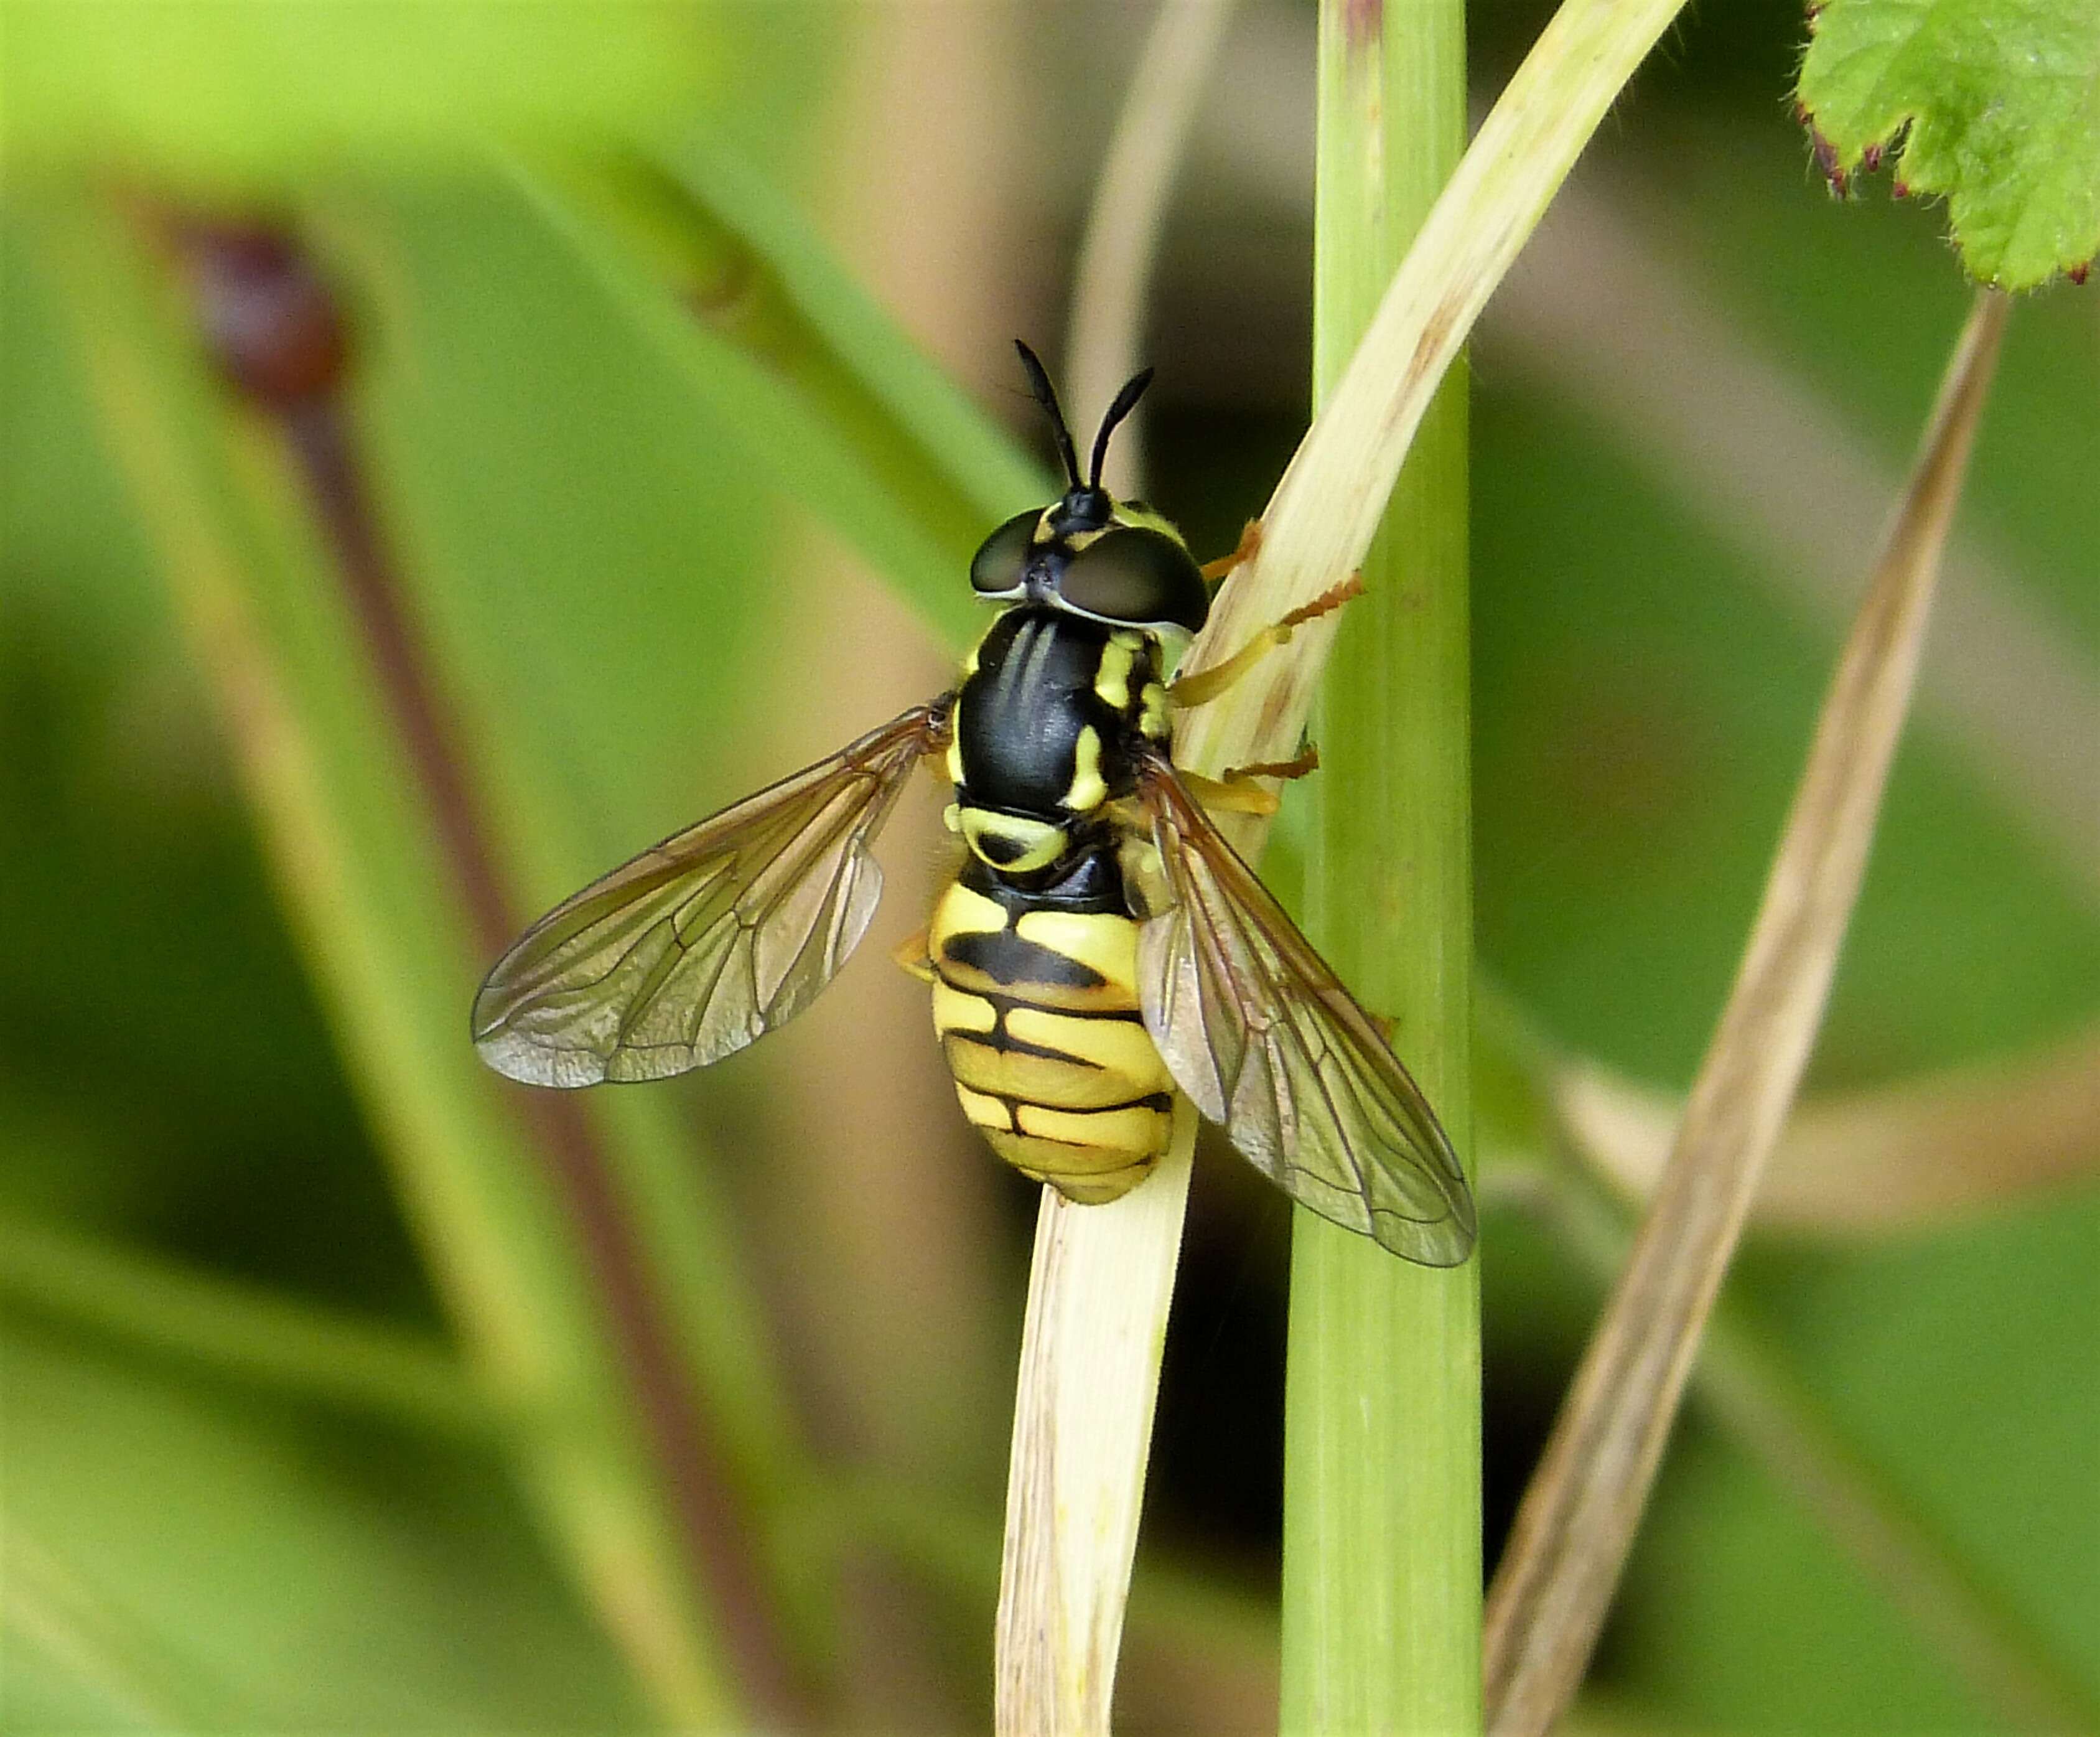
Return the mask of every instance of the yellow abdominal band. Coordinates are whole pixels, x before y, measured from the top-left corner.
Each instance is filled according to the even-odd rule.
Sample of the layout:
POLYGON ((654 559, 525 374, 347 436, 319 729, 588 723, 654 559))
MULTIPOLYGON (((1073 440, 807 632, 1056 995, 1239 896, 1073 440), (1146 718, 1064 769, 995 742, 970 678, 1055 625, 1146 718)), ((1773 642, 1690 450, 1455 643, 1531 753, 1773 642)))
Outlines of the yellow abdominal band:
POLYGON ((937 975, 933 1014, 964 1112, 1004 1160, 1074 1200, 1092 1204, 1118 1197, 1144 1178, 1166 1149, 1171 1133, 1171 1081, 1141 1021, 1135 986, 1136 923, 1114 913, 1011 910, 959 883, 944 895, 929 930, 929 952, 937 975))

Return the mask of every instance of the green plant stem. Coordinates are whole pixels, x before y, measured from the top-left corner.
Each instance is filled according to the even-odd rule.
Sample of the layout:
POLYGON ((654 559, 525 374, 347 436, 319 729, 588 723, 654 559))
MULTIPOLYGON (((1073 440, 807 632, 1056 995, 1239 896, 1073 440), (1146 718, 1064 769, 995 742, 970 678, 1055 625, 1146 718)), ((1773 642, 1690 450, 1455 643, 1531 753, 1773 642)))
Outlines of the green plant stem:
MULTIPOLYGON (((1295 1224, 1286 1418, 1282 1728, 1286 1732, 1463 1731, 1479 1725, 1480 1541, 1477 1266, 1440 1272, 1414 1268, 1300 1210, 1295 1224)), ((1437 1108, 1459 1151, 1468 1151, 1471 918, 1468 781, 1466 409, 1463 377, 1451 375, 1427 413, 1363 570, 1366 594, 1348 607, 1315 718, 1324 769, 1313 781, 1313 841, 1304 903, 1311 935, 1368 1005, 1396 1019, 1396 1046, 1437 1108)), ((1351 356, 1409 243, 1462 153, 1465 140, 1463 15, 1458 0, 1423 1, 1388 18, 1374 2, 1325 0, 1321 11, 1314 336, 1316 399, 1325 399, 1351 356)))

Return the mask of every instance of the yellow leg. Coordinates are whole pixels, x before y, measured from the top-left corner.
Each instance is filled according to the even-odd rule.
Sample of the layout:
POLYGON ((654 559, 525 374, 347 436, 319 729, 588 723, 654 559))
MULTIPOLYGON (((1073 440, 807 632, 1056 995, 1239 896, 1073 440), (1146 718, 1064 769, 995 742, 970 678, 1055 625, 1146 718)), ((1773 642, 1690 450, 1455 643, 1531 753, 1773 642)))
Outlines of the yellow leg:
POLYGON ((1174 705, 1185 709, 1207 704, 1220 696, 1272 651, 1288 643, 1296 626, 1336 610, 1364 590, 1361 575, 1354 572, 1311 603, 1290 612, 1257 634, 1230 657, 1203 670, 1180 676, 1169 686, 1168 698, 1174 705))
POLYGON ((1214 586, 1222 582, 1232 572, 1253 558, 1259 550, 1262 537, 1262 521, 1257 519, 1246 521, 1238 544, 1229 555, 1202 566, 1202 577, 1214 586))
POLYGON ((893 961, 910 975, 929 984, 938 980, 930 956, 929 924, 910 936, 893 950, 892 956, 893 961))
POLYGON ((1278 812, 1280 800, 1276 793, 1247 782, 1236 781, 1238 775, 1229 771, 1223 780, 1215 780, 1183 769, 1176 769, 1180 782, 1205 809, 1215 812, 1235 812, 1268 816, 1278 812))

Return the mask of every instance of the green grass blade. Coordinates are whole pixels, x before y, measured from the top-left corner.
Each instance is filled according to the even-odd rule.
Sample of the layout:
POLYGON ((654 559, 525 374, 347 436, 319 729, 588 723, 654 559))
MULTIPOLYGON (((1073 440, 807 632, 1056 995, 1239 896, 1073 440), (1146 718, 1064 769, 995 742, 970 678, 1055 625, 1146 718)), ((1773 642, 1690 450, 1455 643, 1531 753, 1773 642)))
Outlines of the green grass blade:
POLYGON ((387 745, 392 729, 361 660, 360 644, 281 457, 250 423, 236 423, 114 232, 81 220, 47 234, 43 255, 78 324, 90 383, 194 652, 217 692, 291 917, 407 1209, 474 1365, 505 1408, 530 1422, 515 1441, 518 1468, 560 1552, 664 1713, 697 1725, 730 1723, 734 1704, 704 1615, 678 1559, 575 1235, 545 1183, 545 1173, 463 1036, 462 991, 479 970, 417 803, 387 745))
MULTIPOLYGON (((1290 1732, 1463 1731, 1479 1722, 1480 1502, 1478 1269, 1419 1270, 1302 1210, 1295 1215, 1286 1412, 1282 1729, 1290 1732)), ((1454 373, 1427 413, 1363 570, 1366 594, 1348 606, 1314 716, 1323 767, 1315 779, 1306 911, 1309 933, 1361 998, 1396 1021, 1396 1045, 1438 1110, 1459 1152, 1469 1152, 1470 900, 1465 382, 1454 373)), ((1411 7, 1383 23, 1357 6, 1323 5, 1321 17, 1315 288, 1315 387, 1323 400, 1347 363, 1414 234, 1459 157, 1466 140, 1463 7, 1411 7)))
POLYGON ((426 1430, 469 1437, 493 1434, 499 1415, 450 1351, 424 1333, 352 1318, 307 1302, 54 1229, 0 1218, 0 1305, 86 1330, 106 1341, 170 1358, 209 1373, 406 1421, 426 1430))
POLYGON ((960 643, 982 626, 982 615, 959 579, 989 525, 1039 502, 1051 491, 1043 475, 910 343, 752 169, 730 152, 709 144, 690 144, 663 160, 583 179, 559 179, 518 164, 510 167, 518 188, 773 485, 809 510, 880 572, 947 639, 960 643))

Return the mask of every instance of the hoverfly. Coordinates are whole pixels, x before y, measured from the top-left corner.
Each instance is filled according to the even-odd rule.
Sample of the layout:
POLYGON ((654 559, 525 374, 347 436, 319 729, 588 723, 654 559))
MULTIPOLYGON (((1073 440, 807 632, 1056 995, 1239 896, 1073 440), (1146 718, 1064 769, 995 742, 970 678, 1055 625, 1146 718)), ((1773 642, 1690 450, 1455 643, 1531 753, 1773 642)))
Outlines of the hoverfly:
POLYGON ((882 882, 870 847, 915 766, 940 754, 955 794, 945 820, 967 849, 911 966, 932 984, 933 1021, 964 1111, 1001 1158, 1078 1203, 1110 1201, 1140 1182, 1166 1151, 1177 1087, 1263 1172, 1308 1209, 1416 1262, 1445 1266, 1464 1261, 1475 1240, 1474 1209, 1462 1170, 1429 1106, 1378 1029, 1206 814, 1199 781, 1174 767, 1172 664, 1206 621, 1210 586, 1178 530, 1141 502, 1114 500, 1100 484, 1109 438, 1150 381, 1149 369, 1123 388, 1099 427, 1087 480, 1046 373, 1025 343, 1016 347, 1052 425, 1069 487, 1060 500, 1000 524, 972 560, 972 587, 999 612, 964 662, 957 685, 789 777, 665 840, 560 904, 534 924, 494 966, 475 998, 471 1029, 483 1059, 512 1079, 555 1088, 662 1078, 715 1062, 783 1023, 822 992, 864 934, 882 882))

